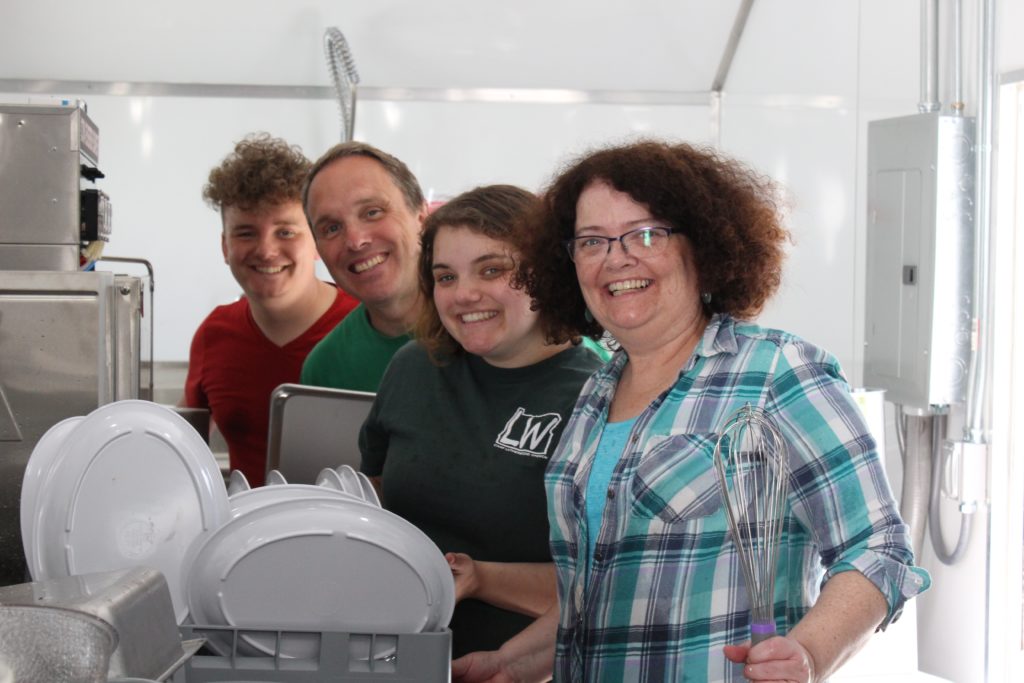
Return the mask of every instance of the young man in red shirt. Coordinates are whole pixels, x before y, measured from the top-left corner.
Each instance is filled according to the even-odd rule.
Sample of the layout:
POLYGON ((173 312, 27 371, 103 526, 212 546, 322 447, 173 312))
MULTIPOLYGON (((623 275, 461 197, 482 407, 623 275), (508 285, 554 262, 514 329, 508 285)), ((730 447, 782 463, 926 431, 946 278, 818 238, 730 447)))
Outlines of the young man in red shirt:
POLYGON ((221 214, 222 229, 221 244, 225 260, 244 295, 237 301, 216 307, 194 333, 184 396, 186 406, 210 408, 212 420, 227 441, 231 468, 241 470, 252 486, 262 485, 265 475, 270 394, 280 383, 298 382, 302 365, 310 350, 350 312, 359 302, 334 285, 316 278, 317 249, 301 203, 302 184, 311 163, 298 148, 265 134, 247 136, 211 173, 202 194, 207 203, 221 214))

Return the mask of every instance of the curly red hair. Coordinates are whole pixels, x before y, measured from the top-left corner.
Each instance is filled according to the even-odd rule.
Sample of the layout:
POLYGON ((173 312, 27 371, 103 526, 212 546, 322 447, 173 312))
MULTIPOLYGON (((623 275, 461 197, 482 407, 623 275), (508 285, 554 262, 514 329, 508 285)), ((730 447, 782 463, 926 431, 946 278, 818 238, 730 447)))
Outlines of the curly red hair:
POLYGON ((584 189, 596 182, 604 182, 648 208, 655 218, 682 229, 691 244, 698 271, 700 291, 711 293, 711 301, 703 306, 708 315, 722 311, 740 319, 753 319, 779 287, 789 231, 782 225, 775 184, 769 179, 711 149, 656 141, 643 141, 599 150, 577 159, 557 176, 542 196, 542 204, 533 217, 529 243, 523 246, 523 261, 515 277, 534 300, 534 307, 546 313, 542 318, 548 340, 556 344, 581 334, 597 339, 605 332, 599 323, 588 316, 573 264, 563 244, 574 235, 577 202, 584 189))

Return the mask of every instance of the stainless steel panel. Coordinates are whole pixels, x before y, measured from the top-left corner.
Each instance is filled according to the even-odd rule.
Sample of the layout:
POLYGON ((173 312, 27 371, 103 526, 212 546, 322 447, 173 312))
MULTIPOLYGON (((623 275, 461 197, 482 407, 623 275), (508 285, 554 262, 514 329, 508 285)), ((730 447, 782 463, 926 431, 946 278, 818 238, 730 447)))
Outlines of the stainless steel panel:
POLYGON ((885 389, 889 401, 923 409, 964 401, 970 349, 970 296, 973 253, 971 199, 973 188, 973 120, 961 117, 924 114, 869 123, 868 174, 867 284, 864 371, 864 385, 885 389))
POLYGON ((27 460, 40 436, 55 423, 67 417, 83 415, 116 397, 118 378, 138 377, 137 321, 132 322, 132 299, 114 291, 115 276, 107 272, 54 272, 0 271, 0 460, 0 585, 25 581, 18 517, 21 483, 27 460), (127 333, 124 354, 115 357, 114 331, 126 326, 137 331, 127 333), (119 319, 114 312, 120 307, 125 312, 119 319))
MULTIPOLYGON (((73 245, 76 250, 79 244, 81 164, 94 156, 96 129, 81 108, 66 106, 48 106, 0 105, 0 236, 0 244, 32 244, 73 245)), ((4 269, 26 270, 26 266, 13 262, 0 263, 4 269)), ((58 269, 48 266, 44 269, 58 269)))
POLYGON ((358 442, 359 431, 369 412, 375 397, 373 393, 285 383, 277 387, 271 394, 267 470, 279 470, 289 483, 313 483, 322 469, 347 464, 359 469, 360 461, 358 442))
MULTIPOLYGON (((80 250, 78 242, 58 245, 8 244, 0 243, 0 270, 24 270, 29 271, 44 270, 73 271, 79 269, 80 257, 80 250)), ((4 210, 0 204, 0 215, 4 210)))
POLYGON ((113 400, 139 399, 140 379, 139 363, 129 361, 141 358, 141 324, 143 293, 142 281, 138 277, 123 275, 115 275, 113 287, 109 291, 111 312, 107 329, 109 347, 112 351, 111 357, 113 400))
MULTIPOLYGON (((139 332, 139 342, 131 345, 136 351, 134 358, 138 358, 138 398, 154 401, 152 364, 155 326, 154 301, 155 286, 154 271, 151 263, 147 260, 133 257, 125 257, 105 256, 96 262, 96 270, 111 270, 111 264, 116 263, 119 270, 124 267, 133 268, 143 267, 146 273, 139 278, 140 293, 137 300, 133 295, 131 308, 138 310, 141 321, 139 332)), ((180 397, 175 396, 173 400, 177 401, 180 397)), ((121 393, 118 397, 125 397, 121 393)))
POLYGON ((83 413, 70 411, 94 408, 109 389, 98 379, 103 339, 98 333, 107 309, 106 299, 113 280, 113 274, 92 272, 27 272, 0 272, 0 342, 4 348, 0 360, 0 391, 4 392, 22 423, 22 431, 40 435, 52 425, 50 414, 55 411, 69 416, 83 413))

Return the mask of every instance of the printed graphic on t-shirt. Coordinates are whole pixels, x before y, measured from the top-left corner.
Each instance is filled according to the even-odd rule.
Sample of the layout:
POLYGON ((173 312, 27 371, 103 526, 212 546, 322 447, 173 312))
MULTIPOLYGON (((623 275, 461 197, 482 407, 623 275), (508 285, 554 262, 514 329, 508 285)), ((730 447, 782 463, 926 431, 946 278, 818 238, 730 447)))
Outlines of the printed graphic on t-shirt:
POLYGON ((539 458, 548 458, 554 445, 554 433, 562 418, 558 413, 549 413, 538 415, 527 414, 524 409, 519 407, 505 425, 495 443, 496 447, 522 455, 539 458))

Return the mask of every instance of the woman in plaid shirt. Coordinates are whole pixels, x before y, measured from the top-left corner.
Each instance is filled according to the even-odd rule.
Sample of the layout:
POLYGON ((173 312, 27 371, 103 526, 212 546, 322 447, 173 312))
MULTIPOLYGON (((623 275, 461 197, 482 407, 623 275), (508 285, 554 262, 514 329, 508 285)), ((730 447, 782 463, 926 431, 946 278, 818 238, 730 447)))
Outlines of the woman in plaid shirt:
POLYGON ((877 631, 898 617, 905 601, 929 587, 928 573, 914 566, 908 530, 900 517, 875 445, 834 356, 791 334, 750 323, 778 287, 788 233, 781 223, 772 184, 734 161, 689 145, 643 142, 590 153, 565 170, 549 187, 521 278, 539 308, 558 312, 546 330, 551 341, 610 332, 622 347, 586 384, 547 471, 546 484, 560 606, 497 652, 480 654, 452 669, 463 680, 542 680, 553 672, 556 681, 823 681, 877 631), (790 485, 774 597, 777 637, 748 648, 749 602, 711 464, 716 438, 733 411, 749 403, 767 411, 789 446, 790 485))

